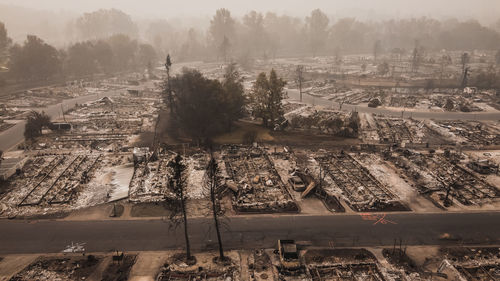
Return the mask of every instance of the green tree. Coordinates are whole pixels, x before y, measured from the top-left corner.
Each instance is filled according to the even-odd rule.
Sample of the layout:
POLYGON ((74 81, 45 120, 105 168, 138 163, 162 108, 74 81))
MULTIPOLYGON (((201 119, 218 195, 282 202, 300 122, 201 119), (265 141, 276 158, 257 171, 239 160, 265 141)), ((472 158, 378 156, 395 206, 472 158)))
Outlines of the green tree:
POLYGON ((129 36, 122 34, 118 34, 112 36, 107 40, 111 48, 113 55, 114 60, 113 64, 116 70, 122 71, 125 69, 134 69, 137 65, 136 55, 138 48, 138 43, 136 40, 132 40, 129 36))
POLYGON ((224 124, 226 125, 226 130, 229 131, 232 129, 232 123, 242 117, 244 113, 244 109, 245 101, 244 92, 243 79, 237 69, 236 64, 232 63, 227 66, 222 83, 224 93, 221 98, 221 102, 223 105, 224 124))
POLYGON ((76 28, 79 33, 81 38, 85 40, 90 39, 98 39, 107 38, 114 35, 121 34, 136 38, 138 33, 138 29, 136 25, 132 20, 130 16, 119 10, 115 9, 110 9, 108 10, 102 9, 94 12, 84 14, 76 20, 76 28))
POLYGON ((42 135, 42 129, 51 125, 50 117, 43 112, 31 111, 30 110, 27 117, 27 121, 25 127, 24 135, 26 139, 28 139, 32 140, 42 135))
POLYGON ((39 38, 33 35, 28 35, 26 40, 22 46, 18 45, 14 45, 10 50, 11 58, 9 63, 10 73, 15 79, 34 80, 42 80, 50 78, 60 73, 62 64, 59 52, 53 47, 47 44, 39 38))
POLYGON ((155 50, 153 46, 149 44, 140 44, 138 47, 138 58, 140 66, 144 66, 145 67, 149 65, 150 64, 156 64, 157 55, 155 50))
POLYGON ((0 22, 0 67, 4 66, 4 65, 7 61, 8 53, 8 49, 12 41, 8 36, 4 23, 0 22))
POLYGON ((253 55, 260 55, 265 56, 265 48, 267 37, 267 32, 263 24, 264 18, 262 14, 255 11, 251 11, 243 17, 243 23, 247 30, 247 35, 245 36, 247 41, 247 47, 253 49, 253 55))
POLYGON ((309 42, 310 46, 313 56, 316 56, 317 52, 322 50, 324 48, 328 35, 328 31, 329 19, 320 9, 316 9, 311 12, 310 16, 306 18, 306 25, 309 38, 309 42))
POLYGON ((235 20, 231 16, 230 10, 225 9, 218 9, 215 14, 210 23, 209 32, 213 46, 219 50, 224 49, 223 58, 226 59, 228 48, 229 47, 228 42, 234 42, 235 30, 235 20), (223 48, 221 47, 226 46, 223 48))
POLYGON ((101 72, 108 73, 112 72, 114 67, 114 54, 109 43, 106 41, 102 40, 98 40, 94 45, 94 57, 98 65, 101 72))
POLYGON ((282 101, 285 96, 284 87, 287 83, 285 81, 278 77, 274 69, 272 69, 268 79, 265 73, 260 73, 252 89, 251 96, 251 106, 253 115, 258 118, 262 118, 264 126, 274 128, 283 118, 284 113, 282 101))
POLYGON ((94 47, 92 43, 88 41, 82 42, 72 45, 68 48, 66 62, 66 68, 68 72, 76 76, 89 75, 97 72, 98 66, 96 63, 95 56, 96 52, 94 51, 94 47))
POLYGON ((242 111, 241 82, 237 73, 233 70, 229 70, 222 84, 217 80, 207 79, 197 70, 184 69, 182 73, 171 79, 171 86, 173 94, 173 104, 174 111, 173 120, 179 128, 198 142, 209 140, 217 134, 227 131, 230 127, 230 124, 238 119, 242 111))

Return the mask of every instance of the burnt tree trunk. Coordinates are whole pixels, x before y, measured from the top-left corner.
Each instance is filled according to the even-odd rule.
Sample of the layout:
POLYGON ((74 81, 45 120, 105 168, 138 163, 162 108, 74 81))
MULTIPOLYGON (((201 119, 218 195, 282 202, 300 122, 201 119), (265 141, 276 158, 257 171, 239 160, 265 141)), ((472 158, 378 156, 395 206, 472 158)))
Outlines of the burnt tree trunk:
POLYGON ((219 257, 220 261, 224 261, 225 258, 223 248, 219 222, 218 217, 218 191, 219 184, 218 179, 218 173, 217 164, 212 153, 210 163, 209 161, 208 172, 207 170, 209 184, 210 198, 212 205, 212 209, 215 227, 218 242, 219 250, 219 257))
POLYGON ((218 241, 219 249, 219 253, 220 261, 223 261, 224 259, 224 254, 221 236, 220 232, 220 228, 218 218, 216 201, 217 199, 215 195, 215 192, 211 192, 212 208, 215 226, 218 241))
POLYGON ((189 261, 191 258, 191 252, 189 239, 188 232, 187 215, 186 211, 185 200, 183 191, 181 191, 181 207, 182 211, 184 228, 184 232, 186 247, 186 259, 189 261))

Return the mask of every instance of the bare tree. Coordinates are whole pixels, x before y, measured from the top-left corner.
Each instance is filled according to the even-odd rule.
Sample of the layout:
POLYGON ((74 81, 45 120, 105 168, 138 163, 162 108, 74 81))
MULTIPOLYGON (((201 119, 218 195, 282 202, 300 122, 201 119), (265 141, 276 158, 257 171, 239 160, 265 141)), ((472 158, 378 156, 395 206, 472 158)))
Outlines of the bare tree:
POLYGON ((374 61, 376 64, 378 56, 380 53, 382 49, 382 45, 381 40, 376 40, 374 44, 373 51, 374 57, 374 61))
POLYGON ((448 55, 443 55, 440 59, 439 61, 440 65, 439 82, 440 80, 439 84, 440 88, 442 86, 443 78, 446 67, 451 64, 451 57, 448 55))
POLYGON ((172 64, 170 55, 168 54, 166 59, 165 66, 167 72, 167 76, 166 87, 164 87, 166 91, 167 99, 170 109, 170 114, 173 115, 173 104, 174 104, 173 100, 173 96, 171 88, 170 77, 170 71, 172 64))
POLYGON ((298 84, 299 88, 300 98, 300 102, 302 102, 302 84, 304 80, 304 66, 302 65, 298 65, 296 69, 296 80, 298 84))
POLYGON ((421 56, 420 51, 418 45, 418 43, 416 43, 416 45, 413 51, 412 56, 412 61, 411 65, 412 73, 414 73, 418 72, 421 60, 420 61, 421 56))
POLYGON ((225 259, 222 241, 220 230, 219 213, 218 213, 221 208, 219 199, 221 190, 221 180, 220 173, 217 162, 214 157, 212 151, 210 160, 207 166, 205 175, 206 179, 205 178, 206 189, 208 190, 210 198, 214 223, 218 241, 219 249, 219 261, 224 261, 225 259))
POLYGON ((463 53, 461 57, 462 73, 462 80, 461 87, 464 88, 467 86, 468 75, 469 73, 470 67, 469 69, 468 65, 470 61, 470 55, 466 52, 467 53, 463 53))
POLYGON ((171 186, 173 191, 174 197, 171 203, 171 210, 170 219, 173 225, 176 227, 182 224, 184 229, 185 242, 186 246, 186 261, 191 263, 194 259, 191 254, 190 241, 189 242, 188 227, 186 205, 187 201, 186 188, 186 184, 184 176, 184 172, 187 167, 184 165, 182 157, 178 154, 170 164, 170 165, 173 170, 173 176, 170 181, 171 186))
POLYGON ((461 57, 462 73, 465 73, 465 69, 467 68, 468 64, 470 61, 470 55, 466 52, 464 53, 463 53, 461 57))

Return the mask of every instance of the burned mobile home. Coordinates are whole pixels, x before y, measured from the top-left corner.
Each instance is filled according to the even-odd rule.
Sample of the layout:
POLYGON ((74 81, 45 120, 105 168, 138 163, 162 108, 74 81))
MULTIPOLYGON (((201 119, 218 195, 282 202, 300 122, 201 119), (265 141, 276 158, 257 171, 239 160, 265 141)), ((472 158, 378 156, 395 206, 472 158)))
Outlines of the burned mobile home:
POLYGON ((266 151, 259 147, 245 146, 227 146, 223 148, 223 158, 227 173, 232 181, 227 184, 235 184, 237 187, 234 197, 233 207, 239 212, 254 212, 258 213, 275 212, 298 212, 299 210, 297 205, 293 200, 288 190, 277 172, 266 151))

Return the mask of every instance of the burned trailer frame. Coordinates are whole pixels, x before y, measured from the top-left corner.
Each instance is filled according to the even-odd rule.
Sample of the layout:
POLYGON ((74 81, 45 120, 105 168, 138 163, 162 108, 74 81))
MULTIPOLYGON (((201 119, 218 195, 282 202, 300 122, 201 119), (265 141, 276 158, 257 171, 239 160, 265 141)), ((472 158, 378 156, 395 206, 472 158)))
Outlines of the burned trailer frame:
POLYGON ((96 156, 80 155, 73 156, 63 155, 56 156, 46 167, 49 170, 45 172, 39 171, 45 175, 33 186, 27 195, 23 197, 18 206, 35 206, 43 203, 56 204, 61 204, 68 203, 74 196, 77 192, 77 189, 80 184, 86 183, 96 169, 96 166, 101 156, 100 154, 96 156))
POLYGON ((53 195, 47 202, 52 205, 61 204, 65 204, 71 202, 75 197, 78 192, 78 188, 83 184, 88 183, 95 172, 99 168, 99 164, 102 158, 102 154, 98 154, 100 155, 89 157, 85 156, 74 170, 70 177, 71 181, 69 183, 65 183, 63 188, 60 189, 56 192, 53 195))
POLYGON ((410 210, 407 206, 402 203, 399 199, 372 175, 368 170, 349 154, 341 152, 342 153, 331 153, 315 158, 321 167, 331 179, 336 186, 342 191, 348 205, 358 212, 365 211, 406 211, 410 210))
POLYGON ((330 280, 361 280, 382 281, 386 280, 375 263, 357 263, 355 264, 341 264, 335 265, 313 266, 309 267, 308 269, 311 275, 313 281, 330 280))
POLYGON ((450 196, 457 199, 462 204, 467 206, 472 205, 480 205, 486 201, 500 198, 500 190, 459 165, 459 164, 450 162, 442 156, 436 156, 437 159, 433 159, 435 169, 429 172, 441 183, 441 191, 449 193, 450 196))

